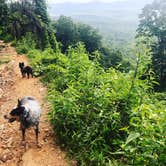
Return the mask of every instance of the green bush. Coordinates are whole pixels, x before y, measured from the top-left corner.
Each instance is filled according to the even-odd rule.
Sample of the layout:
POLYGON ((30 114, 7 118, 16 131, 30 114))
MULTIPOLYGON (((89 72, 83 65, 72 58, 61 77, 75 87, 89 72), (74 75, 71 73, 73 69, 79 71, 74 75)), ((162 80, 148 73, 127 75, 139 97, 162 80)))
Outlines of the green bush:
POLYGON ((153 78, 150 80, 140 80, 139 77, 143 73, 146 68, 146 65, 150 63, 149 58, 145 58, 146 54, 149 56, 148 51, 142 52, 142 57, 139 58, 139 63, 145 65, 143 66, 136 65, 136 70, 128 73, 122 73, 112 68, 105 71, 98 63, 96 60, 92 61, 89 59, 84 48, 80 43, 76 48, 69 48, 68 53, 66 56, 60 53, 56 53, 49 49, 48 49, 43 52, 35 51, 29 52, 29 56, 32 60, 32 63, 36 68, 42 77, 43 81, 47 84, 49 91, 49 99, 53 107, 49 114, 49 118, 61 146, 66 148, 77 160, 79 165, 161 165, 165 165, 165 134, 166 129, 165 122, 165 105, 163 105, 163 101, 159 102, 160 95, 155 96, 151 90, 153 78))
POLYGON ((33 35, 31 35, 33 34, 29 32, 27 33, 26 34, 26 35, 20 39, 20 40, 16 42, 14 40, 13 45, 16 45, 16 49, 17 53, 22 54, 26 54, 31 50, 35 49, 36 46, 33 35))
POLYGON ((166 140, 165 142, 166 127, 165 122, 166 116, 165 111, 166 104, 164 107, 158 100, 158 103, 154 103, 154 99, 151 99, 152 101, 149 100, 133 110, 132 113, 130 120, 130 124, 131 130, 128 130, 128 135, 129 135, 125 143, 121 146, 122 150, 129 162, 128 163, 132 165, 150 165, 154 166, 159 165, 164 165, 166 164, 166 160, 164 156, 166 150, 165 146, 166 140))
POLYGON ((3 39, 5 43, 6 42, 7 44, 7 42, 11 42, 13 39, 11 35, 9 34, 5 34, 5 37, 2 33, 2 41, 3 39))

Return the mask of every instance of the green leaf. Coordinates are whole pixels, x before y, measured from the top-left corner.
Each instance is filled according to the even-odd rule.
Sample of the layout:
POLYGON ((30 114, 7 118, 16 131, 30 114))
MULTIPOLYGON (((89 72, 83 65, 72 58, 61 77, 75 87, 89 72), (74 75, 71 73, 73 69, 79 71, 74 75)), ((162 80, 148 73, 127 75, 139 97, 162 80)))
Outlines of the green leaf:
POLYGON ((140 133, 137 133, 134 132, 130 133, 130 134, 127 139, 125 145, 126 145, 140 136, 140 133))

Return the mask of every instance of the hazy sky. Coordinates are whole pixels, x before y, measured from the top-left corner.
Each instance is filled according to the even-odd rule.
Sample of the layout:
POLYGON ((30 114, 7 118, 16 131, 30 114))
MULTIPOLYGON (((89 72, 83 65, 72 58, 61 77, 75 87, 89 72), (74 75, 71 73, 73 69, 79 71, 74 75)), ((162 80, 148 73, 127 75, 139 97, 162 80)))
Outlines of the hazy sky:
POLYGON ((70 2, 75 2, 84 3, 96 1, 99 2, 107 2, 120 1, 126 1, 124 0, 47 0, 47 2, 52 3, 57 3, 70 2))

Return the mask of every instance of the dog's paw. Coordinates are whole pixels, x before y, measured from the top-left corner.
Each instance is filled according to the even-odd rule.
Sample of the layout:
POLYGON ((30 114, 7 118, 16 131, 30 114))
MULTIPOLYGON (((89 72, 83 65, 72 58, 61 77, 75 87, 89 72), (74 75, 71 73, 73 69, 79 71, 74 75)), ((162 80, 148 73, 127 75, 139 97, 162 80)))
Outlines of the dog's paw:
POLYGON ((21 146, 27 147, 26 146, 26 141, 21 141, 21 146))

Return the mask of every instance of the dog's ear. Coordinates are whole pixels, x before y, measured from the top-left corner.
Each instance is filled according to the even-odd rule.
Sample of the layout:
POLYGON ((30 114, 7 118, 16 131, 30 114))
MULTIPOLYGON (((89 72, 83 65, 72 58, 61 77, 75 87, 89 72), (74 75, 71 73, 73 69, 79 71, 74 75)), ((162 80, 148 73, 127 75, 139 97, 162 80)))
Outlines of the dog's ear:
POLYGON ((24 66, 24 62, 22 62, 22 66, 24 66))
POLYGON ((18 106, 22 105, 21 104, 21 102, 19 98, 18 100, 18 106))

